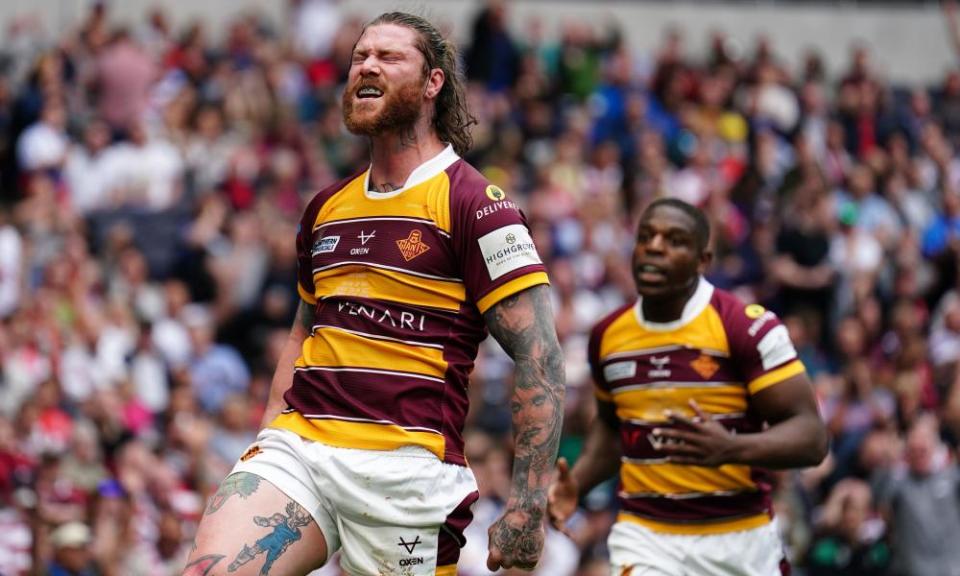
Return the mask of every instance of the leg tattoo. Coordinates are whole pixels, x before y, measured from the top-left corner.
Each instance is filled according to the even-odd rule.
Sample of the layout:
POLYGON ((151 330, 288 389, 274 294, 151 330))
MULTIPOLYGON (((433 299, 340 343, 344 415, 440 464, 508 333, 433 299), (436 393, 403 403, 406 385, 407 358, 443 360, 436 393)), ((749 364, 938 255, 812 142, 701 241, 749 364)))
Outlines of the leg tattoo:
POLYGON ((233 494, 239 494, 242 500, 248 497, 259 488, 261 477, 250 473, 243 472, 239 472, 224 479, 218 490, 211 498, 205 512, 208 515, 212 514, 219 510, 233 494))
POLYGON ((277 512, 269 517, 255 516, 254 523, 260 526, 273 528, 272 532, 256 541, 253 546, 245 545, 233 562, 229 565, 228 570, 232 573, 262 553, 266 553, 266 560, 260 572, 260 576, 266 576, 273 564, 286 550, 291 544, 301 539, 302 535, 300 528, 310 524, 311 516, 300 506, 296 502, 291 502, 285 507, 286 515, 277 512))

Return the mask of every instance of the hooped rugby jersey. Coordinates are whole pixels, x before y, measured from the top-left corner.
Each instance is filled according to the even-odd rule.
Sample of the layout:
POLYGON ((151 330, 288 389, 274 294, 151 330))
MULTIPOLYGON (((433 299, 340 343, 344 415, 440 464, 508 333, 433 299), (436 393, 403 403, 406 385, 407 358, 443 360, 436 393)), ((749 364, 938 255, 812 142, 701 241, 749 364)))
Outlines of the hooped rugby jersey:
POLYGON ((464 465, 462 430, 468 407, 467 384, 479 344, 487 335, 482 314, 500 300, 548 279, 520 209, 506 194, 448 148, 416 169, 402 189, 388 193, 368 192, 369 170, 335 184, 320 192, 306 208, 297 238, 299 292, 302 299, 315 306, 315 324, 296 363, 292 386, 284 396, 288 407, 272 424, 313 440, 340 447, 387 450, 407 445, 421 446, 447 462, 464 465))
POLYGON ((652 434, 653 429, 673 427, 664 413, 670 411, 693 417, 690 398, 729 430, 745 433, 760 431, 764 423, 750 409, 750 396, 805 371, 786 330, 774 313, 754 304, 747 305, 701 278, 697 290, 687 303, 679 321, 655 324, 644 319, 640 300, 614 311, 593 328, 589 344, 589 357, 598 399, 613 403, 620 423, 622 454, 619 491, 620 509, 618 520, 635 522, 656 531, 683 534, 706 534, 748 529, 768 523, 771 518, 769 472, 743 465, 728 465, 712 468, 669 463, 655 445, 662 440, 652 434))

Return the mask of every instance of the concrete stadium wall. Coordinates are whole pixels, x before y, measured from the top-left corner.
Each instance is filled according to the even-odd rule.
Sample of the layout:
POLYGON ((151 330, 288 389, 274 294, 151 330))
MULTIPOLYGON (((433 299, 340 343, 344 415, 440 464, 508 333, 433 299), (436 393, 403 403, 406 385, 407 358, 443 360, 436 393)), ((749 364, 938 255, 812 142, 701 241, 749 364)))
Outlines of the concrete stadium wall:
MULTIPOLYGON (((799 65, 802 55, 813 47, 824 56, 830 72, 839 72, 846 65, 851 44, 860 41, 873 51, 875 67, 894 82, 935 82, 960 59, 951 46, 943 16, 936 3, 917 6, 864 6, 839 2, 772 4, 761 2, 634 2, 623 0, 510 0, 511 21, 520 34, 527 19, 535 15, 543 21, 548 35, 556 31, 560 23, 571 18, 601 24, 613 19, 627 31, 628 40, 636 51, 648 52, 658 43, 667 25, 678 24, 684 29, 690 54, 702 54, 712 30, 722 30, 746 49, 751 49, 758 34, 764 33, 772 38, 778 54, 791 66, 799 65)), ((114 0, 111 4, 112 15, 124 21, 138 21, 150 6, 161 4, 177 26, 195 18, 207 22, 215 32, 233 15, 244 10, 258 11, 280 26, 285 20, 287 0, 114 0)), ((482 4, 481 0, 341 0, 345 12, 369 16, 388 10, 403 9, 425 14, 452 26, 455 35, 462 39, 469 30, 469 22, 482 4)), ((31 12, 40 13, 49 32, 61 30, 77 21, 90 0, 31 0, 27 3, 0 2, 0 23, 7 23, 16 16, 31 12)))

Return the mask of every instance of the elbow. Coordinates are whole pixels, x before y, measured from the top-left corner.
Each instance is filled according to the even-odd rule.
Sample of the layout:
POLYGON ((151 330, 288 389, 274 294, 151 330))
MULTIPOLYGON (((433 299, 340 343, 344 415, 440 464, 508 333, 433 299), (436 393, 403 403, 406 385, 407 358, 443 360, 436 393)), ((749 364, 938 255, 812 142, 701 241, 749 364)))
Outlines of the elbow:
POLYGON ((830 442, 826 427, 819 417, 816 420, 816 424, 815 428, 812 432, 810 445, 807 451, 807 460, 806 465, 814 467, 820 465, 828 455, 830 442))

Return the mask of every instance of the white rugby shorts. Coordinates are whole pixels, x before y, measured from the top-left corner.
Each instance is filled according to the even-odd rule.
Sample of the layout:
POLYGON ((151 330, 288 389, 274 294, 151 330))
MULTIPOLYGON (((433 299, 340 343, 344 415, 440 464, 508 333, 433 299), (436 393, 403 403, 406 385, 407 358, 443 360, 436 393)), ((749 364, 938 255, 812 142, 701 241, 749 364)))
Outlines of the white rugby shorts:
POLYGON ((465 541, 463 531, 472 519, 472 506, 478 497, 476 481, 470 468, 442 462, 426 449, 410 446, 388 451, 340 448, 304 439, 291 431, 269 428, 260 432, 245 461, 239 461, 230 473, 247 472, 264 478, 308 511, 317 523, 325 538, 329 557, 341 548, 340 568, 352 576, 376 576, 380 574, 402 574, 412 576, 455 576, 457 559, 465 541))
POLYGON ((789 573, 789 568, 784 561, 783 547, 774 521, 753 529, 708 535, 682 535, 657 532, 635 523, 622 521, 615 523, 608 538, 611 566, 611 576, 779 576, 789 573))

